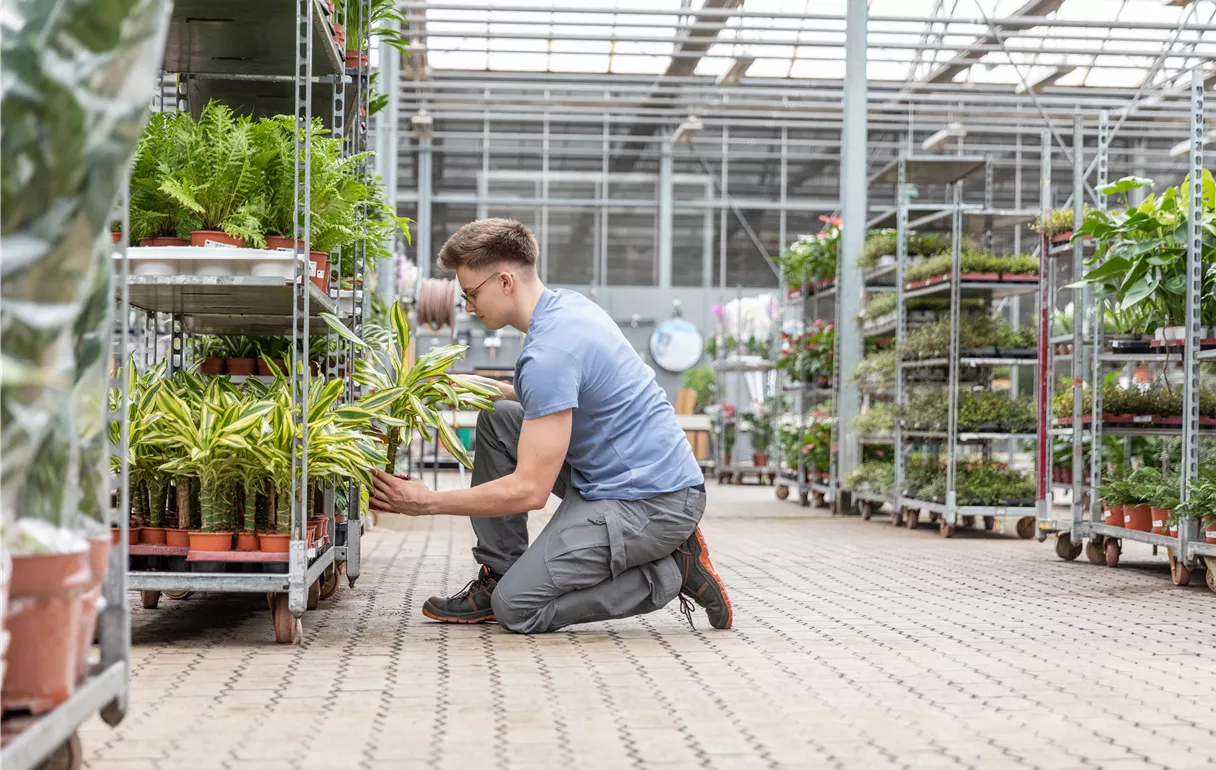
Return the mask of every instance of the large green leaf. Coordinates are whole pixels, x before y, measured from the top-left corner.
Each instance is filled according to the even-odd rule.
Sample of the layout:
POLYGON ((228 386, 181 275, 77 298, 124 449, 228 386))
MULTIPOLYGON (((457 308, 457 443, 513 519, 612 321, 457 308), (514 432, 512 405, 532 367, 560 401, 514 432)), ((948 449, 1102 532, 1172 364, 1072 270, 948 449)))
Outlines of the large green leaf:
POLYGON ((449 453, 462 465, 467 468, 472 468, 472 463, 467 452, 452 427, 442 419, 438 419, 436 426, 440 440, 449 453))

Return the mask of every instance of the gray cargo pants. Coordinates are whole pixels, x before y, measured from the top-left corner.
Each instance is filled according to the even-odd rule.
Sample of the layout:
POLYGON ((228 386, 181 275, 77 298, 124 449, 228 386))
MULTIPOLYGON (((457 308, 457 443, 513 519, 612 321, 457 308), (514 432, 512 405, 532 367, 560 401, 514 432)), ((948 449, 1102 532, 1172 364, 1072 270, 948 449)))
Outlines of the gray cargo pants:
MULTIPOLYGON (((536 540, 529 548, 526 512, 499 517, 476 517, 471 519, 478 543, 472 551, 477 562, 502 575, 491 600, 498 623, 517 633, 540 633, 575 624, 644 614, 663 607, 678 595, 683 578, 672 554, 693 533, 704 511, 706 493, 693 487, 639 501, 586 500, 570 485, 570 468, 565 465, 552 491, 563 501, 536 540)), ((483 412, 478 418, 472 482, 475 486, 514 472, 524 411, 518 402, 499 401, 493 411, 483 412)))

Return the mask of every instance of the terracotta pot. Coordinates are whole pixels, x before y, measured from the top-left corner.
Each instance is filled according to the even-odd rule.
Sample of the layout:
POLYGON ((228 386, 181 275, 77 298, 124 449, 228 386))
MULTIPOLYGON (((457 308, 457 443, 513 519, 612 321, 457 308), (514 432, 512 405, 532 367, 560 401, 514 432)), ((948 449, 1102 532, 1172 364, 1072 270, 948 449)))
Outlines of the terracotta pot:
POLYGON ((36 715, 49 711, 68 699, 74 691, 78 670, 78 648, 80 644, 82 596, 91 582, 90 553, 87 549, 72 553, 36 554, 13 557, 9 599, 4 622, 9 638, 1 697, 5 710, 27 709, 36 715))
POLYGON ((300 249, 304 249, 304 243, 302 239, 297 239, 294 241, 291 237, 277 236, 265 236, 266 246, 268 250, 285 251, 294 251, 297 243, 300 249))
POLYGON ((728 466, 732 465, 732 453, 725 453, 724 464, 728 466))
POLYGON ((1166 521, 1171 513, 1168 509, 1150 506, 1151 516, 1151 532, 1157 534, 1167 534, 1166 521))
POLYGON ((346 515, 342 513, 335 513, 335 523, 338 524, 345 523, 346 519, 346 515))
POLYGON ((189 548, 193 551, 209 551, 214 552, 231 551, 233 546, 233 532, 214 532, 210 533, 190 531, 189 536, 189 548))
POLYGON ((122 233, 115 231, 111 231, 111 239, 113 244, 119 244, 122 240, 122 233))
POLYGON ((191 245, 190 239, 176 237, 160 236, 162 237, 141 238, 138 242, 139 246, 144 247, 186 247, 191 245))
POLYGON ((81 595, 81 616, 77 654, 77 681, 83 680, 88 675, 89 659, 98 615, 104 604, 102 596, 102 584, 107 573, 111 544, 105 536, 89 539, 89 553, 90 581, 87 588, 81 595))
POLYGON ((128 545, 138 545, 140 542, 142 527, 134 527, 128 526, 128 545))
POLYGON ((1104 510, 1104 523, 1110 526, 1124 527, 1124 506, 1120 505, 1106 507, 1104 510))
POLYGON ((260 550, 259 545, 259 537, 256 533, 250 532, 238 532, 237 534, 235 551, 255 551, 260 550))
POLYGON ((1216 522, 1214 522, 1206 526, 1204 532, 1207 543, 1212 544, 1216 544, 1216 522))
POLYGON ((263 552, 286 553, 290 551, 290 535, 286 534, 272 534, 262 533, 258 535, 260 548, 263 552))
POLYGON ((191 231, 190 245, 196 247, 244 248, 244 239, 231 236, 221 231, 205 230, 191 231))
POLYGON ((345 53, 345 66, 349 69, 357 68, 361 65, 367 67, 369 59, 368 54, 361 54, 357 51, 347 50, 345 53))
POLYGON ((200 373, 206 375, 221 375, 226 373, 226 359, 215 357, 206 358, 200 368, 200 373))
POLYGON ((166 545, 166 528, 160 527, 143 527, 140 531, 140 543, 148 545, 166 545))
POLYGON ((963 280, 988 281, 999 281, 1001 277, 999 273, 993 272, 973 272, 971 273, 964 273, 959 277, 963 280))
POLYGON ((308 524, 316 529, 317 538, 320 539, 324 538, 328 533, 328 521, 327 517, 322 516, 318 517, 309 517, 308 524))
POLYGON ((116 545, 120 542, 121 538, 121 529, 117 527, 112 527, 110 533, 110 541, 112 545, 116 545))
POLYGON ((308 526, 306 529, 306 543, 309 550, 315 546, 317 539, 317 531, 315 526, 308 526))
POLYGON ((1124 522, 1124 526, 1128 529, 1147 532, 1152 531, 1152 515, 1150 507, 1146 505, 1139 505, 1137 506, 1127 506, 1123 508, 1124 522))
POLYGON ((277 373, 286 373, 287 369, 284 359, 280 358, 276 358, 273 362, 278 371, 277 372, 267 365, 265 361, 261 359, 257 359, 257 374, 264 376, 272 376, 277 373))
POLYGON ((312 283, 323 291, 328 291, 329 265, 329 256, 326 252, 309 251, 309 260, 312 283))
POLYGON ((184 529, 174 529, 170 528, 166 530, 166 545, 181 548, 190 548, 189 531, 184 529))
POLYGON ((753 455, 753 464, 757 467, 766 467, 768 464, 768 455, 765 453, 757 453, 753 455))
POLYGON ((246 376, 255 374, 257 370, 257 366, 259 359, 253 358, 230 358, 226 360, 226 369, 228 374, 233 375, 242 375, 246 376))

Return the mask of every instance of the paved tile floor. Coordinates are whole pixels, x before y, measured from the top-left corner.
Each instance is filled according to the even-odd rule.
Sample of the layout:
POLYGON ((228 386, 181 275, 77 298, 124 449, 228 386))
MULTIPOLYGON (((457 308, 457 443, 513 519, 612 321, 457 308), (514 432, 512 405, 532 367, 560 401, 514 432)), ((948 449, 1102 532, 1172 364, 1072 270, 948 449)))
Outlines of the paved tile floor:
POLYGON ((427 595, 454 591, 473 575, 468 524, 461 520, 395 518, 367 536, 363 578, 305 617, 305 640, 296 647, 275 646, 264 600, 213 596, 163 602, 157 611, 134 610, 132 700, 129 716, 117 731, 93 722, 81 733, 92 770, 431 768, 884 768, 1208 768, 1216 766, 1216 597, 1204 587, 1174 588, 1161 558, 1130 545, 1119 569, 1061 562, 1046 545, 988 533, 966 533, 948 542, 927 526, 916 533, 775 501, 770 488, 713 486, 704 526, 719 570, 731 589, 737 628, 730 632, 709 631, 703 617, 692 632, 673 606, 648 616, 540 637, 513 636, 496 627, 450 627, 426 622, 418 612, 427 595))

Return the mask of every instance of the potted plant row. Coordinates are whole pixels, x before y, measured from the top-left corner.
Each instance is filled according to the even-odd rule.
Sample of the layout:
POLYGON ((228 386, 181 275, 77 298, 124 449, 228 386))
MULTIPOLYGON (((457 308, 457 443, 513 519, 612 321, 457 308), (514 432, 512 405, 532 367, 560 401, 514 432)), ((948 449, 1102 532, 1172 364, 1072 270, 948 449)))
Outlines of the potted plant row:
MULTIPOLYGON (((897 235, 894 229, 871 230, 857 261, 858 265, 864 269, 868 270, 883 266, 894 266, 897 249, 897 235)), ((912 258, 927 257, 942 253, 950 248, 950 239, 942 234, 909 232, 906 241, 907 255, 912 258)))
MULTIPOLYGON (((964 250, 960 257, 960 280, 973 281, 1010 282, 1038 281, 1039 263, 1038 258, 1029 255, 1003 256, 968 250, 964 250)), ((905 289, 916 289, 949 280, 952 270, 953 260, 949 252, 930 257, 910 266, 904 273, 905 289)))
POLYGON ((800 287, 793 290, 791 296, 806 288, 825 288, 836 280, 841 230, 841 221, 839 217, 820 216, 819 220, 823 223, 823 229, 815 234, 802 234, 778 259, 788 285, 800 287))
MULTIPOLYGON (((1119 332, 1134 335, 1151 335, 1158 344, 1179 345, 1185 334, 1187 277, 1186 272, 1188 198, 1192 181, 1188 176, 1180 186, 1166 188, 1159 196, 1150 192, 1140 205, 1110 211, 1088 210, 1082 225, 1071 238, 1091 238, 1096 248, 1086 263, 1089 271, 1072 286, 1090 287, 1096 299, 1105 300, 1112 313, 1122 315, 1119 332)), ((1202 337, 1216 337, 1216 272, 1204 271, 1199 296, 1202 337)), ((1201 178, 1203 227, 1209 230, 1216 227, 1216 184, 1207 169, 1201 178)), ((1153 187, 1151 180, 1128 176, 1101 189, 1101 193, 1126 200, 1130 191, 1153 187)), ((1201 252, 1204 265, 1216 261, 1216 239, 1203 238, 1201 252)))
POLYGON ((781 350, 776 363, 776 368, 786 373, 793 382, 814 384, 820 387, 830 387, 833 370, 835 346, 835 329, 832 323, 821 319, 813 322, 810 328, 806 333, 794 335, 789 333, 781 333, 781 350))
MULTIPOLYGON (((320 289, 328 289, 329 254, 363 239, 371 257, 388 256, 381 245, 399 230, 408 234, 407 224, 385 201, 377 180, 369 180, 360 170, 369 153, 343 157, 341 138, 330 137, 318 119, 307 129, 298 129, 290 115, 256 120, 236 115, 227 107, 213 101, 204 108, 197 122, 188 113, 161 113, 153 116, 138 144, 131 172, 131 237, 141 246, 252 247, 274 251, 294 250, 295 206, 295 140, 297 135, 310 146, 310 276, 320 289)), ((137 273, 172 273, 174 266, 152 262, 136 265, 137 273)), ((251 265, 255 276, 269 270, 290 278, 291 269, 268 263, 251 265)), ((203 269, 218 274, 230 274, 231 267, 217 264, 203 269)), ((219 260, 223 254, 209 254, 219 260)))

